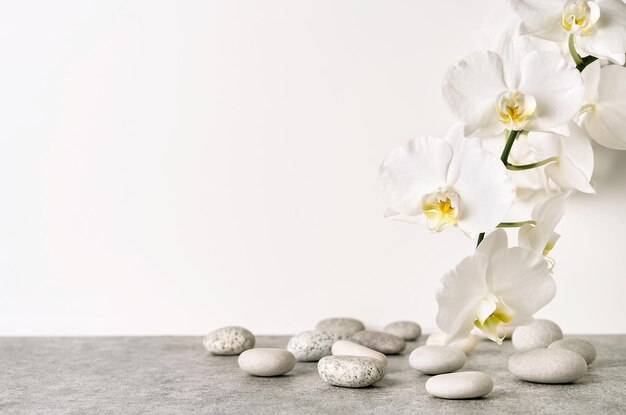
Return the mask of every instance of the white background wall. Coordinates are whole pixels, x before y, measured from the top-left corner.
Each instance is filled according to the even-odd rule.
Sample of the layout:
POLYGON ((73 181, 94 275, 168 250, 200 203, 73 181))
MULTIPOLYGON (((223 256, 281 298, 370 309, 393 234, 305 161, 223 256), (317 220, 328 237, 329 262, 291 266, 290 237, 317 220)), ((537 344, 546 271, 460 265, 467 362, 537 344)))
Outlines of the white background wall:
MULTIPOLYGON (((504 2, 492 0, 443 2, 335 0, 321 1, 3 1, 0 12, 0 192, 0 335, 176 334, 203 333, 223 325, 242 324, 257 333, 289 333, 311 328, 319 318, 338 315, 356 316, 375 328, 395 319, 414 319, 432 331, 436 309, 434 294, 440 275, 472 252, 474 243, 455 230, 432 236, 423 228, 384 220, 376 168, 391 149, 420 134, 442 135, 453 120, 439 94, 443 69, 482 45, 482 22, 499 23, 504 2)), ((559 292, 555 301, 538 315, 557 320, 567 332, 626 332, 623 305, 626 288, 624 236, 626 232, 626 155, 607 151, 600 153, 596 197, 577 197, 561 226, 562 238, 554 252, 559 292)))

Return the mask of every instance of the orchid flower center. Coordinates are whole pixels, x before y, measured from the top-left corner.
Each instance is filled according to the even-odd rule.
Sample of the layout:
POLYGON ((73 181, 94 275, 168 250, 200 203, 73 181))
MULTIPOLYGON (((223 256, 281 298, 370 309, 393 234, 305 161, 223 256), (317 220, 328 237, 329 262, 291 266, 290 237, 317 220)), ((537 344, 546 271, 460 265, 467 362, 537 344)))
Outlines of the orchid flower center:
POLYGON ((598 20, 600 16, 600 10, 598 6, 594 1, 584 0, 567 0, 564 5, 561 25, 564 30, 569 33, 583 35, 587 34, 591 31, 593 26, 598 20))
POLYGON ((422 209, 427 220, 428 229, 434 232, 438 232, 456 224, 458 215, 459 203, 459 199, 458 194, 450 191, 439 191, 429 194, 424 197, 422 201, 422 209))
POLYGON ((500 121, 510 130, 523 130, 528 121, 528 118, 535 112, 536 106, 536 101, 532 95, 523 93, 519 91, 505 91, 498 96, 496 102, 496 110, 500 117, 500 121))
POLYGON ((476 317, 474 324, 477 328, 484 332, 490 339, 501 345, 503 338, 498 336, 497 328, 502 323, 509 323, 512 319, 515 311, 503 302, 501 298, 491 293, 490 293, 482 299, 477 308, 476 317))

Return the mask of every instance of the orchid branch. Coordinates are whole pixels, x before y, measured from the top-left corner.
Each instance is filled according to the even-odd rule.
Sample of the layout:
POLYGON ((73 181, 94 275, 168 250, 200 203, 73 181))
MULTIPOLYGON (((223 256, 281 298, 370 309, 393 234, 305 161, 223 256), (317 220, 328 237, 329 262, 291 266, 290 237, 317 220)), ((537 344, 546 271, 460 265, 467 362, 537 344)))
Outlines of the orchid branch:
POLYGON ((515 171, 519 171, 531 169, 543 166, 552 162, 557 162, 559 161, 559 157, 555 156, 538 162, 522 165, 515 165, 508 163, 506 164, 506 168, 509 170, 515 171))
POLYGON ((496 228, 517 228, 527 224, 532 225, 536 225, 538 221, 532 220, 526 220, 528 221, 516 222, 502 222, 496 226, 498 227, 496 228))

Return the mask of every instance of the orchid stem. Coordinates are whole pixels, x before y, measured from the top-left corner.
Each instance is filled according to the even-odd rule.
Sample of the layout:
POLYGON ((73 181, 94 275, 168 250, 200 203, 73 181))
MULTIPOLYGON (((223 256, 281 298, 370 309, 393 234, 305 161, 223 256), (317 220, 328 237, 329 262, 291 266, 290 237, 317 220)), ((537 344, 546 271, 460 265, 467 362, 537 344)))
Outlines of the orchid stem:
MULTIPOLYGON (((509 164, 508 161, 509 156, 516 138, 517 138, 523 130, 511 130, 508 135, 506 143, 501 155, 501 160, 505 166, 505 167, 509 164)), ((483 240, 485 236, 484 232, 479 234, 476 247, 477 248, 483 240)))
POLYGON ((597 59, 596 57, 592 56, 581 57, 579 53, 576 50, 574 40, 574 35, 570 35, 568 41, 568 48, 570 53, 576 65, 576 69, 581 73, 586 67, 597 59))
POLYGON ((559 157, 555 156, 538 162, 522 165, 515 165, 508 163, 506 164, 506 168, 509 170, 518 171, 531 169, 543 166, 552 162, 557 162, 559 161, 559 157))
POLYGON ((502 222, 496 226, 498 227, 496 228, 517 228, 527 224, 532 225, 536 225, 537 222, 533 220, 526 220, 528 221, 516 222, 502 222))
POLYGON ((504 148, 501 155, 501 160, 505 166, 508 164, 508 159, 513 146, 515 140, 519 135, 521 132, 521 130, 513 130, 511 131, 510 131, 504 148))
POLYGON ((583 60, 581 56, 578 53, 575 48, 574 39, 574 35, 570 34, 568 41, 568 48, 571 55, 577 67, 582 64, 583 64, 583 60))

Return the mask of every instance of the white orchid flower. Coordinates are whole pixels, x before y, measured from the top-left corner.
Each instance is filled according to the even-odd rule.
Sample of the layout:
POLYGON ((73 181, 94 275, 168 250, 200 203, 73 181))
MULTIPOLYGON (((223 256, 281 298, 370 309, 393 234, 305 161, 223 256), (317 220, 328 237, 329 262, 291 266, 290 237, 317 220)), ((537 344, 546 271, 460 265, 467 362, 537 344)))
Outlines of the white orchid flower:
POLYGON ((560 236, 560 235, 554 231, 564 215, 566 208, 566 202, 571 193, 567 192, 552 197, 546 200, 534 208, 531 217, 536 223, 534 225, 530 224, 526 224, 519 228, 518 235, 518 245, 523 248, 533 251, 545 257, 553 267, 554 262, 547 256, 554 247, 560 236))
POLYGON ((501 344, 502 338, 498 336, 498 326, 505 323, 514 324, 521 324, 532 319, 533 314, 550 302, 556 294, 556 287, 546 264, 536 252, 520 247, 508 248, 508 241, 506 233, 503 229, 498 229, 486 237, 474 254, 463 259, 455 269, 444 275, 436 298, 439 306, 437 321, 439 328, 447 334, 447 343, 466 338, 475 327, 479 328, 492 340, 501 344))
POLYGON ((510 6, 523 22, 523 28, 522 33, 561 43, 568 43, 571 38, 578 53, 582 56, 592 55, 596 57, 609 59, 621 65, 625 64, 626 42, 626 5, 623 0, 509 0, 510 6))
POLYGON ((425 221, 431 231, 437 232, 455 225, 468 234, 473 235, 495 228, 504 216, 515 197, 515 188, 502 162, 494 155, 484 150, 479 139, 467 139, 462 135, 463 124, 457 124, 450 129, 445 139, 430 137, 421 137, 413 139, 406 145, 394 149, 382 164, 379 173, 384 195, 389 207, 386 217, 414 222, 425 221))
POLYGON ((581 119, 581 123, 593 139, 600 144, 613 149, 626 150, 626 68, 618 65, 609 65, 601 67, 600 62, 596 61, 586 67, 582 73, 585 85, 585 91, 584 102, 581 119))
POLYGON ((530 42, 520 39, 513 41, 506 41, 497 53, 489 51, 475 52, 448 69, 444 77, 443 94, 446 102, 454 114, 466 124, 464 133, 469 137, 491 137, 498 136, 506 130, 551 131, 565 124, 572 119, 580 109, 584 92, 580 73, 557 54, 541 50, 532 50, 530 42))
POLYGON ((536 161, 555 160, 544 166, 543 171, 547 180, 546 185, 548 191, 551 183, 556 184, 561 192, 574 189, 586 193, 596 193, 590 182, 594 167, 594 158, 592 146, 587 135, 583 129, 572 122, 568 126, 569 136, 551 133, 532 132, 528 134, 527 141, 536 161))

